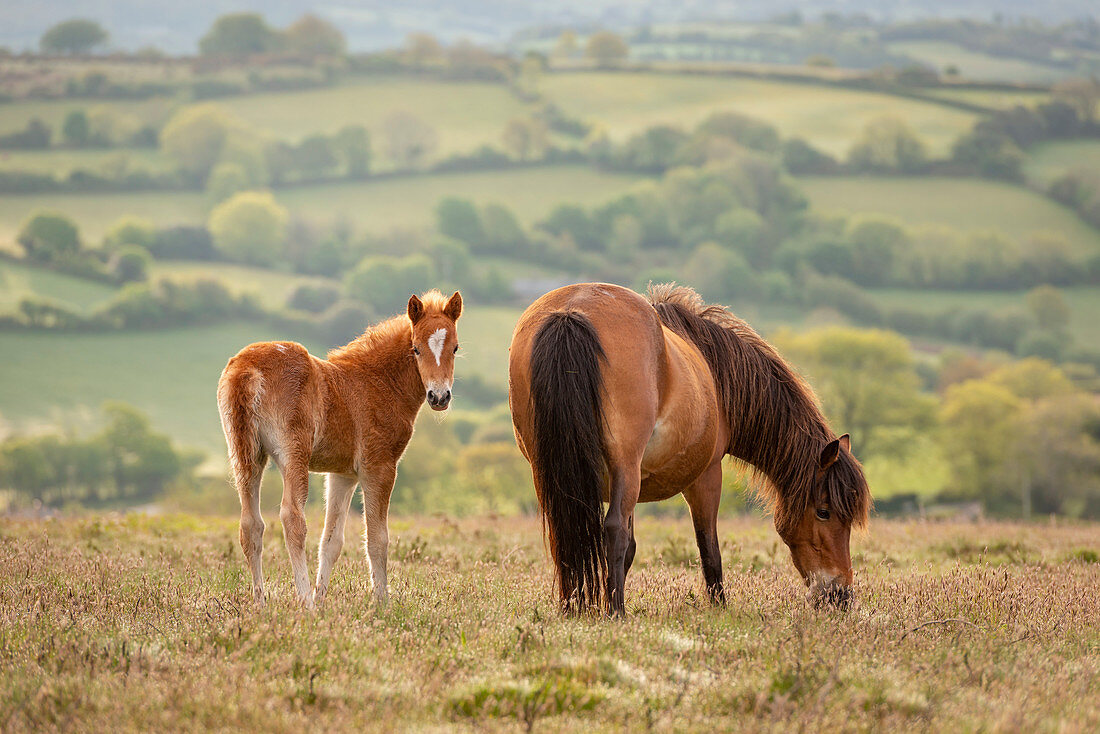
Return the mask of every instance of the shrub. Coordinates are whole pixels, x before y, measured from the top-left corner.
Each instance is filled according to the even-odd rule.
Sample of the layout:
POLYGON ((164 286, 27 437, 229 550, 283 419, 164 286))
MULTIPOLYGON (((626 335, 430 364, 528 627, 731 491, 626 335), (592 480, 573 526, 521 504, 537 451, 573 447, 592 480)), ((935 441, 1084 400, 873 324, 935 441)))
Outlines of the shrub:
POLYGON ((68 254, 75 254, 81 247, 78 230, 74 222, 62 214, 50 212, 43 212, 31 216, 23 225, 16 239, 24 247, 29 257, 42 262, 54 261, 68 254))
POLYGON ((431 262, 425 255, 420 254, 399 258, 388 256, 372 256, 363 259, 347 277, 345 284, 345 291, 349 297, 362 301, 381 313, 393 313, 404 307, 410 295, 414 293, 418 294, 432 287, 435 274, 431 262))
POLYGON ((339 288, 327 285, 304 284, 297 287, 292 293, 287 302, 288 307, 295 309, 317 313, 322 312, 334 305, 340 298, 339 288))
POLYGON ((207 260, 214 259, 217 254, 209 230, 200 226, 176 226, 163 229, 157 231, 153 242, 149 248, 151 254, 160 259, 207 260))
POLYGON ((279 259, 285 241, 288 218, 287 210, 278 204, 270 192, 248 191, 236 194, 228 200, 218 205, 211 213, 208 226, 216 248, 230 259, 262 265, 271 265, 279 259))
POLYGON ((110 228, 104 236, 103 245, 105 249, 113 249, 126 245, 138 245, 147 252, 155 246, 158 234, 151 222, 135 217, 123 217, 116 221, 110 228))
POLYGON ((127 282, 142 281, 146 279, 152 259, 147 250, 142 246, 135 244, 126 244, 118 247, 111 260, 110 269, 121 282, 127 282))

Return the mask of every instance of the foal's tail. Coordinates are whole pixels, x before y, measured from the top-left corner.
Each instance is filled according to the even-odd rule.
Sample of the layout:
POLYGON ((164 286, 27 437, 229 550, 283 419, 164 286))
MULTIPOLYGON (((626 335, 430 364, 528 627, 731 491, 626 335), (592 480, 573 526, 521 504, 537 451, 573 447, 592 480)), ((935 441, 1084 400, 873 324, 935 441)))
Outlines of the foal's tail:
POLYGON ((534 338, 531 359, 531 393, 534 428, 532 453, 536 491, 564 605, 582 607, 598 605, 607 570, 602 527, 602 492, 604 476, 603 415, 600 360, 606 358, 594 326, 584 314, 574 311, 557 311, 546 317, 534 338))
POLYGON ((255 406, 262 389, 262 376, 254 369, 242 369, 231 360, 223 372, 218 385, 218 404, 220 417, 228 448, 230 462, 238 491, 243 492, 247 491, 258 478, 254 476, 257 471, 262 471, 261 450, 255 413, 255 406))

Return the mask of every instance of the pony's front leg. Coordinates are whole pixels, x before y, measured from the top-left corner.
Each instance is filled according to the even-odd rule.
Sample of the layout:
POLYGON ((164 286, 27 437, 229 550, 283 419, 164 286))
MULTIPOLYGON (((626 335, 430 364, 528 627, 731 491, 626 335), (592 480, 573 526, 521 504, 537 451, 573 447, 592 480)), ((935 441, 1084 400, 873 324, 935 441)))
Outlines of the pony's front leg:
POLYGON ((318 552, 318 567, 313 599, 315 605, 321 605, 326 595, 331 573, 340 555, 343 546, 345 525, 353 493, 358 480, 355 475, 348 475, 329 473, 326 477, 326 518, 318 552))
POLYGON ((722 605, 726 604, 721 556, 717 533, 717 518, 721 495, 722 471, 720 462, 716 462, 705 471, 684 493, 691 513, 708 595, 713 603, 722 605))
POLYGON ((388 605, 387 568, 388 542, 388 508, 396 475, 396 465, 386 467, 372 467, 360 472, 360 482, 363 493, 364 519, 365 524, 367 553, 371 569, 373 596, 375 603, 380 606, 388 605))

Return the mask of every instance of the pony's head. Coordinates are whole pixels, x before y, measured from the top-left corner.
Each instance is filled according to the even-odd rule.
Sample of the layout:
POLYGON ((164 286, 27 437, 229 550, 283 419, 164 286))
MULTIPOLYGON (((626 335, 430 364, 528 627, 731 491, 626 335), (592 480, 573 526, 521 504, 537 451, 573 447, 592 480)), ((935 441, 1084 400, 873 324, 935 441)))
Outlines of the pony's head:
POLYGON ((446 410, 449 406, 454 376, 455 355, 459 347, 456 323, 462 312, 462 296, 457 290, 450 298, 445 298, 437 291, 431 291, 420 297, 412 294, 408 303, 407 314, 412 326, 412 351, 415 357, 419 373, 426 390, 426 399, 431 408, 438 411, 446 410))
POLYGON ((850 553, 850 533, 853 525, 860 526, 866 524, 870 501, 869 489, 860 464, 850 452, 850 437, 846 434, 828 442, 821 450, 812 474, 813 488, 804 497, 804 501, 791 503, 775 516, 776 527, 790 550, 793 562, 810 591, 810 598, 815 604, 825 602, 846 606, 850 603, 853 574, 850 553))

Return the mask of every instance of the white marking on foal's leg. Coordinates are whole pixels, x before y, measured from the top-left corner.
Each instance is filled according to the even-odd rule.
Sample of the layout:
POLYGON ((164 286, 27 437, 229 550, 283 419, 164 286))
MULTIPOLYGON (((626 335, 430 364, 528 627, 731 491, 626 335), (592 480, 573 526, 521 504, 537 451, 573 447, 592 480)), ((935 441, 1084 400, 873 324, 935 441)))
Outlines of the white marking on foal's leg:
POLYGON ((428 338, 428 344, 429 348, 435 357, 438 366, 440 365, 443 347, 446 340, 447 332, 447 328, 439 328, 428 338))

